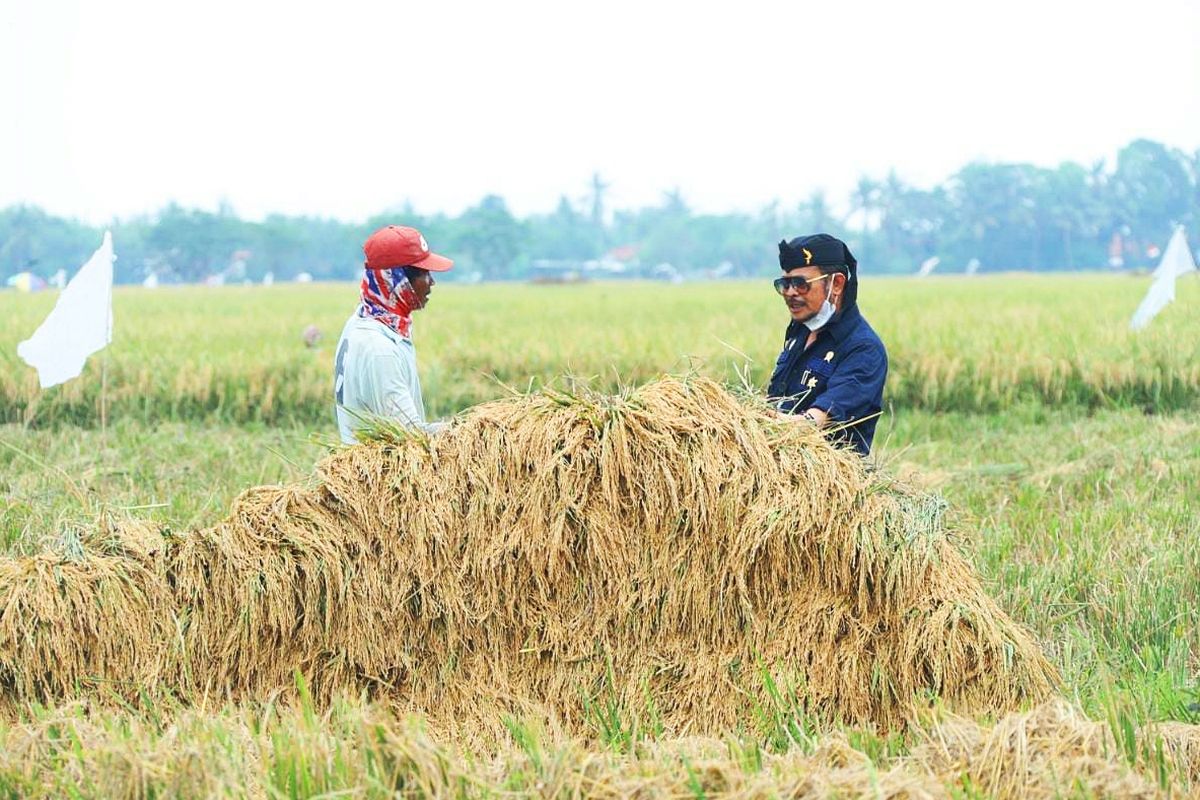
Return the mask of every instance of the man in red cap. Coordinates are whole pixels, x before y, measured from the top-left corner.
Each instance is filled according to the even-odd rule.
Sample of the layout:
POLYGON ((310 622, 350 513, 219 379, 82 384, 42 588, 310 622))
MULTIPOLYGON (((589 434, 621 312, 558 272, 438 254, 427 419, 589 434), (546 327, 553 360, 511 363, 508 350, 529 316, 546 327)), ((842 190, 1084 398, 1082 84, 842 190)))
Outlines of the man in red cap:
POLYGON ((435 282, 432 273, 450 270, 453 261, 431 252, 425 238, 415 229, 391 224, 373 233, 364 244, 365 261, 360 304, 343 329, 336 352, 334 389, 336 418, 342 442, 356 443, 356 433, 370 417, 392 417, 411 429, 434 433, 444 424, 426 422, 414 347, 411 337, 412 313, 425 307, 435 282))

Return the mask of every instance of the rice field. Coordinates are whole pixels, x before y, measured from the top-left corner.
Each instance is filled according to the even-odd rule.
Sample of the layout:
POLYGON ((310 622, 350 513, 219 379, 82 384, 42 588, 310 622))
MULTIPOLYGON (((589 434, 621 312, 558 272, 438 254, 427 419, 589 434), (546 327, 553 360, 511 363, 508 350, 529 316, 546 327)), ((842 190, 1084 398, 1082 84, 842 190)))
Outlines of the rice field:
MULTIPOLYGON (((980 278, 878 279, 865 281, 860 305, 889 348, 888 402, 896 409, 997 412, 1024 402, 1088 408, 1139 407, 1160 411, 1196 408, 1200 384, 1200 280, 1180 281, 1178 300, 1147 331, 1131 334, 1126 325, 1148 284, 1148 278, 1091 275, 1063 277, 1015 274, 980 278)), ((358 294, 353 284, 261 287, 118 289, 114 303, 114 340, 105 357, 89 364, 85 379, 41 394, 35 376, 15 355, 15 344, 30 334, 52 305, 53 294, 0 293, 0 422, 97 424, 101 414, 100 385, 114 419, 321 425, 328 417, 333 347, 358 294), (302 332, 314 324, 324 336, 314 349, 303 347, 302 332)), ((437 286, 430 307, 416 315, 415 333, 429 411, 443 416, 503 394, 502 384, 525 390, 568 373, 592 379, 599 391, 693 369, 720 380, 736 381, 743 370, 755 384, 764 385, 779 349, 786 321, 781 304, 765 280, 676 286, 651 284, 437 286)))
MULTIPOLYGON (((1179 796, 1200 791, 1200 740, 1177 723, 1200 723, 1200 466, 1198 281, 1182 283, 1179 300, 1142 335, 1124 328, 1146 281, 1112 276, 1012 277, 872 281, 863 288, 864 311, 890 347, 889 411, 877 434, 877 459, 886 471, 947 498, 947 526, 1002 609, 1030 630, 1062 677, 1055 701, 1014 716, 931 719, 901 735, 809 717, 782 690, 756 725, 719 736, 661 736, 652 706, 626 700, 592 707, 584 735, 551 729, 537 719, 506 719, 507 741, 490 752, 463 752, 405 713, 358 696, 316 703, 301 682, 296 702, 233 704, 188 698, 122 702, 29 704, 0 720, 0 791, 9 796, 260 796, 265 797, 390 796, 1179 796)), ((9 553, 29 553, 76 538, 100 517, 140 519, 182 530, 214 525, 248 486, 307 481, 333 433, 327 397, 334 339, 353 302, 353 286, 118 292, 116 340, 108 354, 108 428, 100 430, 95 359, 84 379, 42 396, 12 346, 34 328, 52 298, 0 294, 0 351, 6 360, 0 387, 0 540, 9 553), (311 322, 326 333, 316 349, 304 348, 300 332, 311 322)), ((763 383, 784 323, 769 286, 711 284, 702 286, 440 287, 416 326, 427 403, 435 414, 449 414, 569 372, 605 389, 687 369, 731 381, 747 363, 751 381, 763 383)))

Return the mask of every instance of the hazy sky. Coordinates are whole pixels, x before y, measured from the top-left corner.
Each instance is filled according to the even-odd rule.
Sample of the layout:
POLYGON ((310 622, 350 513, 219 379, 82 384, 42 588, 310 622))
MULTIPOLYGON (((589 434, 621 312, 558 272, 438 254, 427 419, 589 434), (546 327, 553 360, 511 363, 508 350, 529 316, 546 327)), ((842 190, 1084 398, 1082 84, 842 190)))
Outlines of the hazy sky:
POLYGON ((0 0, 0 206, 22 201, 96 222, 157 208, 169 201, 213 209, 222 198, 250 218, 276 211, 359 219, 410 200, 419 211, 458 211, 490 192, 503 194, 518 213, 551 209, 560 194, 582 199, 593 170, 611 183, 611 202, 621 207, 657 203, 663 190, 678 186, 692 205, 703 210, 754 209, 776 197, 790 204, 821 186, 840 199, 863 172, 878 175, 893 167, 907 180, 930 186, 972 159, 1087 162, 1107 157, 1136 136, 1195 151, 1200 146, 1200 3, 1195 0, 1117 2, 790 2, 786 3, 546 2, 257 2, 253 0, 0 0))

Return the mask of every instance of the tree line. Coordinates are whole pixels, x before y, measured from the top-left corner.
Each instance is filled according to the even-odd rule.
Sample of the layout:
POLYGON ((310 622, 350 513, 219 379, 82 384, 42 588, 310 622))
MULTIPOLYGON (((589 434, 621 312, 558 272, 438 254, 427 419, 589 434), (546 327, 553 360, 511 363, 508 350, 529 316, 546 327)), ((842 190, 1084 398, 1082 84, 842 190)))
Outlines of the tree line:
MULTIPOLYGON (((1177 223, 1200 229, 1200 149, 1191 154, 1140 138, 1120 149, 1114 163, 1063 163, 1052 169, 1025 163, 970 163, 931 189, 909 185, 895 174, 860 178, 838 214, 825 191, 816 190, 793 208, 774 202, 754 213, 703 214, 693 210, 679 191, 666 192, 658 205, 636 209, 608 210, 605 183, 596 175, 583 201, 562 197, 554 211, 517 218, 502 197, 490 195, 458 215, 420 215, 410 207, 394 208, 360 223, 304 216, 270 215, 260 221, 243 220, 227 205, 211 211, 169 205, 155 213, 112 222, 118 256, 115 273, 119 282, 139 282, 152 273, 162 280, 193 282, 218 274, 233 280, 289 279, 306 272, 316 279, 350 279, 361 264, 361 243, 371 231, 390 222, 419 226, 436 248, 457 260, 456 275, 495 279, 524 279, 546 268, 619 263, 632 275, 688 272, 727 275, 756 275, 776 270, 775 243, 782 238, 825 230, 848 241, 866 271, 905 274, 930 257, 940 258, 939 271, 1028 269, 1062 270, 1151 265, 1177 223)), ((101 229, 24 204, 0 210, 0 280, 24 270, 48 278, 59 270, 74 271, 99 244, 101 229)))

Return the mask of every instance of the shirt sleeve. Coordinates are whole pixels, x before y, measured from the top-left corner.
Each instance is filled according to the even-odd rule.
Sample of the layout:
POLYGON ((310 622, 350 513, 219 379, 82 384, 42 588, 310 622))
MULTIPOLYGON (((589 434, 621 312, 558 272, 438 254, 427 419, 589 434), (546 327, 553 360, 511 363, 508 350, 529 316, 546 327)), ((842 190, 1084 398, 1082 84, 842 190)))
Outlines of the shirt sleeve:
POLYGON ((370 397, 370 407, 377 409, 384 416, 395 419, 406 427, 431 432, 432 426, 427 425, 413 395, 416 384, 412 374, 412 366, 402 358, 391 355, 377 355, 371 357, 367 372, 368 378, 366 387, 370 397))
POLYGON ((881 345, 874 343, 868 343, 850 352, 837 367, 829 378, 826 389, 814 400, 812 407, 826 411, 832 421, 843 423, 853 422, 878 413, 882 410, 882 395, 888 367, 886 354, 881 345))

